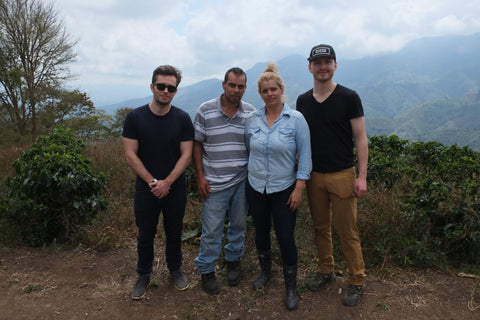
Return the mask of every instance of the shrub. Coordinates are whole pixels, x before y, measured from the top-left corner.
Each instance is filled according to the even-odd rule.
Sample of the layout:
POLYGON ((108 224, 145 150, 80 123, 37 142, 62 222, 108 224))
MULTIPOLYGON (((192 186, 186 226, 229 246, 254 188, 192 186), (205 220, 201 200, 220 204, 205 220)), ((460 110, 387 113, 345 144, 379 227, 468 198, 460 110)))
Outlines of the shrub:
POLYGON ((376 136, 370 137, 369 148, 368 176, 370 180, 375 181, 376 184, 389 189, 401 179, 402 173, 400 169, 401 165, 400 161, 404 154, 406 145, 408 145, 408 140, 402 140, 397 136, 394 135, 390 136, 376 136))
POLYGON ((24 151, 19 159, 15 160, 13 166, 16 174, 5 179, 7 194, 3 208, 4 217, 14 226, 18 227, 21 239, 28 245, 37 246, 50 243, 55 240, 60 243, 68 240, 71 235, 79 230, 79 227, 90 222, 98 211, 106 208, 106 202, 101 195, 105 188, 105 178, 103 174, 95 175, 90 166, 90 161, 82 156, 85 146, 84 142, 75 138, 71 132, 58 126, 49 136, 40 136, 30 150, 24 151))
POLYGON ((442 265, 468 262, 473 263, 480 263, 480 201, 479 197, 480 187, 480 154, 467 147, 445 146, 437 142, 415 142, 408 144, 406 140, 401 142, 395 135, 390 137, 374 137, 370 139, 369 185, 375 190, 375 198, 363 203, 370 211, 381 202, 381 193, 388 194, 389 199, 381 210, 373 210, 374 220, 370 215, 362 222, 369 235, 366 239, 368 248, 375 248, 383 256, 382 264, 389 260, 421 266, 442 265))

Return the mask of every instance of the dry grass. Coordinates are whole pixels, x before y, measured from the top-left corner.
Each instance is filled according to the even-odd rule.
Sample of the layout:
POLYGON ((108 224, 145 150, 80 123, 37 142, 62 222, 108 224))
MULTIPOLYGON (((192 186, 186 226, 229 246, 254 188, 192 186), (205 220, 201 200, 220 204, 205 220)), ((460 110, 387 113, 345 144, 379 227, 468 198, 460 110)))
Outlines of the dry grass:
POLYGON ((97 250, 107 250, 122 246, 126 238, 130 238, 128 235, 136 232, 133 216, 133 198, 135 182, 135 174, 126 161, 124 155, 122 140, 120 138, 109 141, 100 142, 89 145, 86 151, 86 156, 91 160, 93 168, 97 172, 103 172, 106 176, 106 189, 105 196, 108 202, 108 207, 104 212, 100 213, 86 231, 86 238, 83 239, 87 244, 97 250))
MULTIPOLYGON (((7 197, 7 193, 5 185, 4 180, 15 173, 14 169, 12 165, 14 161, 20 157, 23 151, 27 149, 27 147, 3 147, 0 156, 0 209, 3 201, 7 197)), ((0 210, 0 239, 0 243, 7 243, 11 245, 16 243, 17 241, 15 238, 17 233, 15 231, 11 226, 7 225, 3 217, 3 210, 0 210)))
POLYGON ((14 169, 12 165, 14 161, 20 157, 23 151, 24 151, 29 147, 4 147, 6 148, 2 148, 2 150, 0 154, 0 178, 2 181, 9 176, 13 174, 14 174, 14 169))

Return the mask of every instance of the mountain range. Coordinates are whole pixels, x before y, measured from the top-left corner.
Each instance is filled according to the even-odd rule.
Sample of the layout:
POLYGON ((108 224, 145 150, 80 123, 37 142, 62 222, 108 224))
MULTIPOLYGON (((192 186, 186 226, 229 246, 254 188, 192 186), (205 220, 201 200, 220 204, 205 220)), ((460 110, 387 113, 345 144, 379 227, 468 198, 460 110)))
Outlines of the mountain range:
MULTIPOLYGON (((416 141, 436 141, 448 145, 456 143, 461 146, 467 145, 475 150, 480 150, 480 57, 480 33, 471 35, 459 36, 448 36, 424 38, 410 42, 401 50, 393 53, 353 60, 343 60, 337 56, 338 67, 334 77, 334 81, 357 91, 361 98, 364 106, 368 135, 387 135, 396 134, 401 138, 416 141)), ((294 107, 297 96, 312 87, 312 76, 308 70, 308 62, 305 56, 292 55, 275 62, 284 81, 287 103, 294 107)), ((193 119, 197 108, 203 102, 218 96, 222 93, 221 79, 208 79, 188 86, 181 87, 174 99, 173 104, 187 111, 193 119)), ((269 61, 256 64, 246 71, 247 77, 247 90, 242 99, 258 107, 263 105, 258 93, 256 81, 269 61)), ((151 102, 152 96, 134 99, 103 107, 109 113, 114 113, 116 109, 126 107, 132 108, 151 102)))

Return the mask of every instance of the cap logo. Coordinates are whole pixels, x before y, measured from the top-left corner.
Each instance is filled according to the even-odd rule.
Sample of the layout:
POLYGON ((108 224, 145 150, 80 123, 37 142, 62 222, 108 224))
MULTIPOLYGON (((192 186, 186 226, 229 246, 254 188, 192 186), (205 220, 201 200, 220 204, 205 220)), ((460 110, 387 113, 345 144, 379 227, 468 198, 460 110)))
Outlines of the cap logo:
POLYGON ((335 60, 336 59, 336 55, 334 49, 329 45, 324 44, 320 44, 312 48, 310 52, 310 57, 306 60, 311 61, 317 58, 326 57, 331 58, 335 60))
POLYGON ((312 54, 312 56, 323 55, 327 55, 327 56, 331 54, 330 52, 330 48, 326 47, 321 47, 314 49, 314 52, 312 54))

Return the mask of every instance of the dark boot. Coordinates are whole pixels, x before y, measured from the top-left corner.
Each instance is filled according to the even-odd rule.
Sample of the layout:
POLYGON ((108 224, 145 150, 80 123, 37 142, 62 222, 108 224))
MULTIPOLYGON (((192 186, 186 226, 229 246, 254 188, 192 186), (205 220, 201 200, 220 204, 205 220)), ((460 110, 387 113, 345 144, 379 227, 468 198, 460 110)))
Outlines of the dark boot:
POLYGON ((258 255, 259 260, 261 269, 261 273, 258 278, 254 281, 253 285, 253 289, 255 290, 259 290, 266 286, 271 277, 271 251, 269 250, 265 252, 259 252, 258 255))
POLYGON ((201 274, 202 286, 205 292, 211 295, 219 293, 219 289, 217 281, 215 272, 209 272, 211 273, 201 274))
POLYGON ((286 306, 289 311, 294 310, 298 308, 298 304, 299 302, 298 298, 296 294, 296 287, 297 269, 297 265, 288 266, 284 265, 283 269, 284 273, 286 292, 286 306))
POLYGON ((235 286, 240 282, 241 278, 242 269, 241 268, 241 262, 239 261, 226 261, 227 265, 227 278, 230 286, 235 286))

